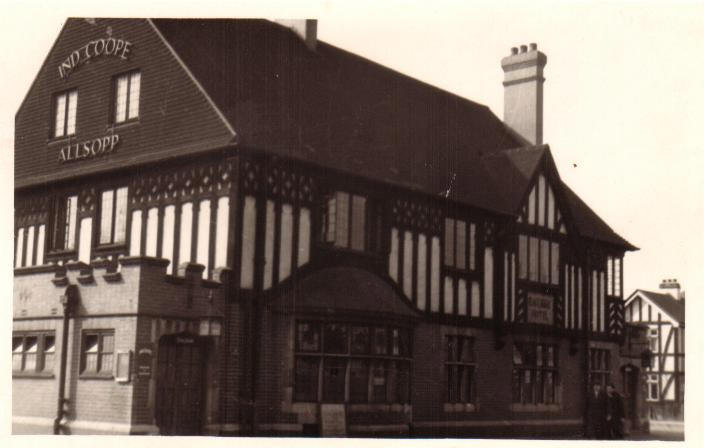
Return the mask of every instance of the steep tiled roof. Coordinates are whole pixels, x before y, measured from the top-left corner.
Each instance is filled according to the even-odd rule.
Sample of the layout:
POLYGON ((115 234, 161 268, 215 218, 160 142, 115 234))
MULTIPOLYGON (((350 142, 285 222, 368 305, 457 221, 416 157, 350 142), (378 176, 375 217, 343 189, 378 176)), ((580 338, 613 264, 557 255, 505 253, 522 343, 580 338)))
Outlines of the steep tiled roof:
MULTIPOLYGON (((457 96, 320 41, 313 52, 288 28, 265 20, 187 19, 151 19, 154 24, 194 75, 238 134, 242 146, 315 163, 332 169, 364 176, 504 214, 516 214, 517 201, 548 146, 528 147, 485 106, 457 96)), ((616 234, 570 191, 569 201, 585 235, 630 249, 631 245, 616 234)))
POLYGON ((630 243, 619 235, 605 222, 575 193, 563 182, 563 190, 569 207, 576 226, 583 237, 590 238, 600 241, 609 243, 623 248, 627 250, 638 250, 638 248, 630 243))
POLYGON ((638 292, 644 296, 663 311, 676 321, 680 323, 685 323, 685 300, 677 300, 669 294, 642 290, 638 290, 638 292))

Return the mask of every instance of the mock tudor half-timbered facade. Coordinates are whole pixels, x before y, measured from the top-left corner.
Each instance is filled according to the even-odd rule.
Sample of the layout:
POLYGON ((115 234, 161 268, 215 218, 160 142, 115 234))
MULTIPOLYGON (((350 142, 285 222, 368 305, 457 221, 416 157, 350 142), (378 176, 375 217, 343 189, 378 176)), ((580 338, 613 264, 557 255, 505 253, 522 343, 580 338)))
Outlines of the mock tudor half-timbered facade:
POLYGON ((562 182, 548 146, 542 144, 542 71, 547 59, 534 45, 515 50, 501 62, 505 73, 506 124, 483 107, 316 40, 314 20, 283 24, 257 20, 68 19, 17 113, 15 152, 15 270, 13 312, 13 422, 14 432, 210 434, 303 434, 524 435, 578 431, 583 421, 585 392, 589 381, 616 381, 618 348, 624 336, 622 277, 624 253, 635 248, 615 233, 562 182))
POLYGON ((670 293, 636 290, 625 300, 625 321, 639 324, 647 328, 647 338, 649 346, 650 364, 645 370, 644 395, 649 411, 651 426, 660 421, 684 421, 685 371, 685 303, 684 294, 679 291, 680 284, 675 280, 669 279, 660 284, 662 289, 676 289, 670 293))

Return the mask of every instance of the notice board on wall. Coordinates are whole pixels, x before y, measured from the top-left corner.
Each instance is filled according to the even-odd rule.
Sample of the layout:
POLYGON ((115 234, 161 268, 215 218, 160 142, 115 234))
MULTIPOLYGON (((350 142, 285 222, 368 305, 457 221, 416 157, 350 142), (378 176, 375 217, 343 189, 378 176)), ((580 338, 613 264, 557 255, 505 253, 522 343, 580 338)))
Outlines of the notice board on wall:
POLYGON ((347 435, 346 413, 345 404, 321 404, 321 437, 343 437, 347 435))

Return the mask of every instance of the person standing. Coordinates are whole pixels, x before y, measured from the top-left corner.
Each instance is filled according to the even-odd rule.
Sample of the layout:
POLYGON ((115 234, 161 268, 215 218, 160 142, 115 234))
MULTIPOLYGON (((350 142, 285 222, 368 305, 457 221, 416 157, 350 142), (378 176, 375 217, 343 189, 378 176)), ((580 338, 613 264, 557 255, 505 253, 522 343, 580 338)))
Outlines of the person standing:
POLYGON ((606 401, 606 425, 607 437, 610 439, 623 439, 624 435, 623 430, 624 417, 625 415, 623 401, 620 395, 616 390, 613 384, 607 384, 606 401))
POLYGON ((587 420, 587 431, 585 435, 587 438, 594 439, 602 439, 606 438, 606 412, 607 398, 601 387, 601 383, 593 383, 592 389, 587 398, 587 415, 585 416, 587 420))

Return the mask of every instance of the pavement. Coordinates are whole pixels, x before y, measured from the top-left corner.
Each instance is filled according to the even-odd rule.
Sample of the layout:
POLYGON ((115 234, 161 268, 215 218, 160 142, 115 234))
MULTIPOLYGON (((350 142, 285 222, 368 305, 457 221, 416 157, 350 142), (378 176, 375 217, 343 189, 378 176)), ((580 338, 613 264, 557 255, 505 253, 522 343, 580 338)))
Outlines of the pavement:
POLYGON ((626 437, 626 440, 641 441, 685 441, 684 432, 678 431, 652 431, 648 433, 644 432, 634 432, 630 434, 626 437))

